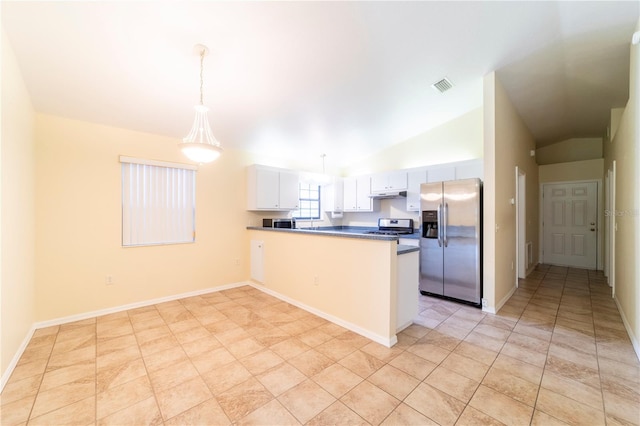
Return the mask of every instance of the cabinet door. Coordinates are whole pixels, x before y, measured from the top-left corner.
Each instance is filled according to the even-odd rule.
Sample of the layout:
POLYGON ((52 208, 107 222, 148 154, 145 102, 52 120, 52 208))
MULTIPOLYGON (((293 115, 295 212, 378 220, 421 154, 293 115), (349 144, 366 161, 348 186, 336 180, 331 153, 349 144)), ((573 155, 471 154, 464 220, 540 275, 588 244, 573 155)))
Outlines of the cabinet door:
POLYGON ((440 167, 431 169, 430 167, 427 171, 427 176, 428 182, 436 182, 454 180, 456 179, 456 170, 455 165, 451 167, 440 167))
POLYGON ((456 179, 460 179, 475 178, 483 179, 483 162, 482 158, 477 160, 469 161, 463 164, 456 166, 456 179))
POLYGON ((373 211, 373 205, 371 197, 369 196, 371 193, 371 180, 370 176, 362 176, 357 178, 356 192, 357 196, 357 211, 373 211))
POLYGON ((279 209, 279 177, 280 173, 277 171, 267 169, 255 168, 256 202, 256 208, 261 209, 279 209))
POLYGON ((299 204, 299 175, 295 172, 281 171, 279 174, 279 209, 294 210, 298 208, 299 204))
POLYGON ((396 171, 388 173, 388 185, 389 189, 396 191, 402 191, 408 189, 408 181, 407 183, 408 177, 407 172, 401 171, 396 171))
POLYGON ((384 192, 389 189, 389 175, 386 173, 379 173, 371 176, 371 192, 384 192))
POLYGON ((357 211, 357 182, 356 178, 345 178, 343 182, 344 198, 344 211, 357 211))
POLYGON ((407 180, 408 180, 407 191, 406 207, 407 211, 420 211, 420 185, 427 182, 427 170, 416 170, 408 173, 407 180))

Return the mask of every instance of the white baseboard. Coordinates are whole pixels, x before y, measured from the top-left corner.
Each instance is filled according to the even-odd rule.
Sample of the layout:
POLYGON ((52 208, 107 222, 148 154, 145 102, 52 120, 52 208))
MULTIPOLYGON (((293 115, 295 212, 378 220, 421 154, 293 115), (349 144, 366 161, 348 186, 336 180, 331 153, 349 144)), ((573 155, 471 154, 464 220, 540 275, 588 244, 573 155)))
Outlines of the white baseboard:
POLYGON ((626 330, 628 334, 637 357, 640 362, 640 343, 638 340, 638 336, 635 335, 631 326, 627 319, 621 306, 618 300, 617 295, 614 299, 626 330))
POLYGON ((247 282, 239 282, 226 285, 173 295, 104 309, 59 318, 40 322, 34 323, 16 352, 9 365, 0 378, 0 393, 3 389, 18 363, 34 333, 38 329, 59 325, 96 317, 166 302, 220 291, 239 287, 250 284, 247 282))
POLYGON ((391 347, 397 343, 397 336, 395 335, 390 338, 376 334, 357 325, 351 323, 307 305, 289 297, 257 284, 253 282, 247 282, 247 284, 270 295, 293 305, 329 321, 367 338, 387 347, 391 347))
POLYGON ((8 366, 0 378, 0 394, 4 388, 15 368, 17 364, 29 343, 36 329, 35 325, 32 325, 15 354, 8 366))
POLYGON ((492 313, 490 314, 495 314, 499 311, 515 292, 518 288, 514 285, 511 289, 508 294, 503 297, 496 305, 495 307, 484 307, 481 309, 485 312, 492 313))

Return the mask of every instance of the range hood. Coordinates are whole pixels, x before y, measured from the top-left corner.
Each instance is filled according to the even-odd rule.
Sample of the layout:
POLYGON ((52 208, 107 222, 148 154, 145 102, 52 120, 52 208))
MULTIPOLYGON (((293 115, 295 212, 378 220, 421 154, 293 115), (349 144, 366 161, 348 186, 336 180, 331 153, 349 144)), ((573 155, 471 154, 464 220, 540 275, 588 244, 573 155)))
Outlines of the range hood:
POLYGON ((375 199, 380 199, 401 198, 406 198, 407 194, 407 191, 387 191, 389 192, 385 192, 371 193, 369 196, 370 198, 375 199))

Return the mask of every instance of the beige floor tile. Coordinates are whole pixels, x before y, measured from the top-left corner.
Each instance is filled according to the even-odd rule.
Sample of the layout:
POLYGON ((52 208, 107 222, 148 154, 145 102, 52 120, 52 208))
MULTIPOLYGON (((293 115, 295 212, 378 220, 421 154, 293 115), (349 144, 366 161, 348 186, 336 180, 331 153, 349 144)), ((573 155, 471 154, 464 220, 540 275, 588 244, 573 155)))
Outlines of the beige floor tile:
POLYGON ((40 386, 40 391, 46 391, 62 385, 74 382, 85 378, 90 380, 94 378, 96 374, 96 367, 95 360, 91 360, 87 361, 82 361, 72 365, 54 370, 45 373, 40 386))
POLYGON ((150 373, 149 375, 154 391, 159 392, 172 388, 186 381, 199 376, 198 372, 190 361, 186 360, 150 373))
POLYGON ((633 424, 640 424, 640 400, 636 399, 632 400, 620 397, 607 391, 603 391, 604 403, 608 415, 620 422, 624 421, 633 424))
POLYGON ((472 398, 469 404, 472 407, 498 420, 503 423, 510 425, 515 425, 528 424, 532 418, 533 408, 511 398, 499 392, 493 390, 485 386, 481 385, 472 398))
POLYGON ((571 348, 564 345, 553 343, 552 342, 549 348, 548 356, 557 357, 585 367, 596 370, 598 369, 598 362, 596 354, 588 354, 571 348))
POLYGON ((272 345, 270 348, 272 350, 285 360, 288 360, 301 354, 307 351, 311 348, 296 338, 290 338, 272 345))
POLYGON ((499 353, 506 341, 499 339, 474 331, 473 331, 468 334, 464 340, 465 342, 499 353))
POLYGON ((237 360, 231 353, 224 348, 220 347, 209 352, 205 352, 191 358, 191 362, 201 375, 212 370, 218 368, 237 360))
POLYGON ((249 414, 273 399, 273 395, 261 384, 253 377, 235 386, 217 397, 216 398, 230 421, 235 422, 249 414))
POLYGON ((197 341, 210 337, 213 338, 210 332, 205 328, 199 325, 198 322, 198 326, 191 328, 187 330, 178 332, 174 332, 174 335, 180 344, 184 345, 190 342, 197 341))
POLYGON ((312 349, 288 360, 289 363, 291 364, 308 377, 310 377, 318 373, 330 365, 334 363, 334 361, 316 350, 312 349))
POLYGON ((600 389, 600 379, 598 370, 582 366, 555 356, 548 355, 545 368, 545 372, 550 372, 563 377, 574 380, 597 389, 600 389))
POLYGON ((214 397, 172 418, 163 423, 168 426, 199 425, 230 425, 231 423, 214 397))
POLYGON ((347 368, 341 365, 336 363, 324 369, 312 377, 312 379, 337 399, 341 397, 364 380, 364 379, 347 368))
POLYGON ((41 375, 36 375, 20 380, 10 380, 5 386, 0 397, 1 404, 3 405, 29 397, 35 397, 41 384, 43 376, 41 375))
POLYGON ((497 352, 484 348, 468 342, 462 341, 456 348, 453 352, 457 354, 480 362, 487 365, 491 365, 495 360, 498 354, 497 352))
POLYGON ((212 394, 203 380, 199 376, 171 388, 156 393, 157 402, 164 420, 167 420, 196 406, 211 398, 212 394))
POLYGON ((489 369, 489 365, 482 363, 458 354, 454 352, 449 355, 440 365, 452 371, 480 383, 489 369))
POLYGON ((422 343, 419 341, 406 350, 424 359, 436 364, 440 363, 452 352, 450 351, 435 345, 428 343, 422 343))
POLYGON ((181 346, 173 346, 171 348, 146 355, 142 358, 147 369, 151 373, 175 365, 179 363, 188 361, 188 358, 181 346))
POLYGON ((230 343, 225 345, 228 351, 232 353, 235 357, 239 359, 258 352, 266 348, 255 339, 251 337, 242 340, 230 343))
POLYGON ((338 361, 343 358, 347 356, 353 352, 357 349, 351 342, 342 340, 337 337, 344 335, 342 334, 320 345, 316 346, 315 350, 321 353, 327 357, 334 361, 338 361))
POLYGON ((341 402, 354 411, 365 420, 372 424, 379 424, 399 405, 400 401, 378 387, 367 381, 363 381, 341 398, 341 402))
POLYGON ((387 364, 373 374, 368 379, 368 381, 385 391, 399 400, 402 400, 417 387, 420 381, 408 374, 392 366, 387 364))
POLYGON ((36 398, 31 417, 35 418, 86 398, 87 396, 95 394, 95 378, 85 378, 56 387, 47 391, 39 392, 36 398))
POLYGON ((334 338, 333 336, 322 331, 318 329, 311 329, 300 334, 298 337, 302 342, 310 346, 310 347, 314 347, 326 342, 334 338))
POLYGON ((108 416, 98 420, 97 424, 100 426, 116 426, 129 425, 147 425, 151 426, 162 425, 162 417, 158 408, 155 397, 150 397, 142 401, 132 405, 122 410, 116 412, 108 416))
POLYGON ((147 341, 143 343, 139 343, 140 352, 141 352, 143 356, 146 356, 169 349, 174 348, 179 346, 178 342, 172 334, 168 336, 159 338, 147 341))
POLYGON ((537 400, 536 409, 544 412, 569 424, 578 424, 601 425, 605 424, 605 420, 604 413, 600 410, 595 409, 589 406, 541 387, 537 400))
POLYGON ((512 358, 517 359, 540 368, 543 368, 546 362, 547 355, 546 352, 542 353, 534 351, 519 344, 514 343, 507 341, 503 347, 500 353, 512 358))
POLYGON ((344 425, 359 426, 368 426, 369 424, 352 410, 339 401, 336 401, 315 417, 305 424, 309 426, 344 425))
POLYGON ((100 372, 104 369, 128 363, 137 359, 141 359, 142 356, 137 345, 111 352, 96 358, 96 367, 98 372, 100 372))
POLYGON ((95 406, 96 405, 95 398, 91 396, 65 406, 38 417, 31 418, 28 425, 89 425, 95 422, 96 411, 95 406))
POLYGON ((37 395, 33 395, 9 402, 2 401, 2 404, 0 410, 0 424, 5 426, 10 425, 19 425, 26 424, 34 404, 37 395))
POLYGON ((393 347, 389 348, 378 343, 374 342, 370 342, 370 343, 362 347, 360 350, 384 362, 388 362, 397 356, 404 351, 404 349, 395 344, 393 347))
POLYGON ((624 363, 599 356, 598 361, 599 367, 601 374, 612 376, 620 377, 633 382, 640 386, 640 364, 634 366, 629 364, 624 363))
POLYGON ((403 402, 422 414, 441 425, 453 425, 465 408, 465 403, 435 388, 425 383, 421 383, 403 402))
POLYGON ((206 333, 210 333, 189 313, 188 318, 183 320, 172 322, 167 322, 168 326, 175 335, 181 334, 194 329, 199 328, 203 328, 206 333))
POLYGON ((595 409, 601 410, 603 405, 602 392, 600 389, 589 386, 582 383, 553 373, 545 370, 541 385, 542 389, 543 388, 577 401, 590 406, 595 409))
POLYGON ((47 366, 47 372, 60 368, 71 366, 78 362, 95 360, 96 356, 96 344, 64 352, 55 353, 55 349, 48 361, 47 366))
POLYGON ((307 377, 294 367, 287 363, 283 363, 255 377, 260 381, 260 382, 272 395, 277 396, 297 385, 307 379, 307 377))
POLYGON ((539 410, 535 409, 534 412, 531 423, 531 426, 567 426, 568 424, 539 410))
POLYGON ((479 384, 478 382, 456 373, 439 365, 423 382, 452 396, 466 403, 469 401, 479 384))
POLYGON ((98 420, 153 396, 153 391, 148 378, 144 376, 128 382, 110 389, 97 395, 97 401, 96 410, 98 420))
POLYGON ((212 370, 202 375, 202 377, 215 396, 219 396, 230 389, 252 378, 251 374, 238 360, 220 367, 212 370))
POLYGON ((133 328, 128 318, 120 320, 116 320, 97 324, 97 336, 98 340, 106 340, 128 335, 132 335, 134 332, 133 328))
POLYGON ((539 385, 542 378, 543 368, 530 364, 526 362, 501 353, 500 352, 493 365, 494 368, 499 368, 515 376, 534 384, 539 385))
POLYGON ((261 344, 266 347, 271 347, 277 344, 285 341, 291 338, 289 334, 276 327, 270 329, 253 335, 254 338, 261 344))
POLYGON ((131 346, 137 345, 137 341, 134 334, 128 334, 123 336, 107 339, 98 339, 97 346, 97 355, 102 356, 115 351, 125 349, 131 346))
MULTIPOLYGON (((251 337, 251 335, 231 321, 225 321, 222 325, 221 330, 217 332, 214 332, 216 339, 220 341, 223 345, 227 346, 231 344, 236 343, 243 340, 251 337)), ((210 332, 212 326, 207 327, 210 332)))
POLYGON ((634 401, 640 402, 640 387, 633 381, 614 376, 607 375, 600 373, 602 390, 619 397, 634 401))
POLYGON ((539 386, 510 373, 506 370, 498 368, 491 368, 482 382, 482 384, 509 397, 533 407, 535 404, 538 392, 539 386))
POLYGON ((238 425, 263 425, 267 423, 280 426, 298 425, 302 424, 277 400, 273 400, 249 414, 237 422, 238 425))
POLYGON ((484 413, 470 406, 467 406, 456 422, 456 425, 465 426, 503 426, 503 423, 484 413))
POLYGON ((109 368, 105 368, 99 371, 96 377, 96 391, 99 393, 123 384, 148 374, 142 359, 136 359, 136 360, 109 368))
POLYGON ((298 421, 302 423, 306 423, 332 404, 337 400, 334 397, 312 380, 307 379, 279 396, 278 401, 295 416, 298 421))
POLYGON ((424 343, 436 345, 449 351, 452 351, 464 338, 468 333, 467 331, 461 338, 454 337, 446 333, 446 328, 443 332, 439 331, 444 329, 444 327, 434 330, 419 340, 419 343, 424 343))
POLYGON ((368 377, 386 364, 385 363, 372 355, 370 355, 360 350, 356 350, 339 361, 339 364, 347 368, 364 379, 368 377))
POLYGON ((285 361, 274 352, 268 349, 264 350, 239 360, 252 375, 257 375, 266 371, 284 362, 285 361))
POLYGON ((404 403, 401 403, 393 410, 381 424, 381 425, 386 426, 411 425, 437 426, 438 424, 404 403))
POLYGON ((423 380, 425 378, 436 368, 437 364, 436 364, 410 352, 404 352, 392 360, 391 360, 389 364, 405 372, 419 380, 423 380))

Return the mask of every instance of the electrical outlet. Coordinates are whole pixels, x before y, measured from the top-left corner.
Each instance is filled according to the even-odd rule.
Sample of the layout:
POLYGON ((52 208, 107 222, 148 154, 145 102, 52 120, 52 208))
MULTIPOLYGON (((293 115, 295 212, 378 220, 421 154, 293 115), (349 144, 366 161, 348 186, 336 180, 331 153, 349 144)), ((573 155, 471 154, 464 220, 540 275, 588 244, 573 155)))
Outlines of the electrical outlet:
POLYGON ((318 276, 314 276, 314 286, 318 286, 319 284, 319 278, 318 276))
POLYGON ((111 275, 106 275, 105 278, 105 284, 108 285, 113 285, 114 283, 114 277, 111 275))
POLYGON ((238 266, 240 265, 240 260, 241 259, 237 258, 235 260, 235 265, 238 266))
POLYGON ((487 307, 488 304, 487 303, 486 299, 482 298, 481 303, 482 303, 482 307, 487 307))

